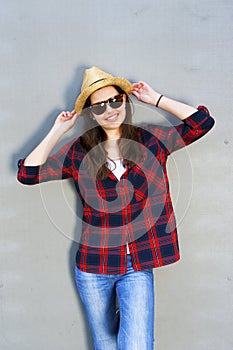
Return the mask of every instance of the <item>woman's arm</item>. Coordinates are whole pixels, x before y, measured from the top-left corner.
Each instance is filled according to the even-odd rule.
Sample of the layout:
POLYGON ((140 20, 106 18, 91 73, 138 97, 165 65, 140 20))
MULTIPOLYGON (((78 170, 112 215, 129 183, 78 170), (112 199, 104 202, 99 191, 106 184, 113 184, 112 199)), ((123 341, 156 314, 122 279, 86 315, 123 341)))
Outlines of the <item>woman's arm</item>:
POLYGON ((70 112, 63 112, 59 114, 52 128, 47 135, 35 149, 28 155, 24 161, 24 166, 36 166, 41 165, 45 163, 50 153, 57 143, 62 136, 69 130, 73 127, 79 115, 79 114, 74 111, 70 112))
POLYGON ((198 111, 197 110, 196 108, 164 96, 161 97, 161 94, 154 90, 146 83, 142 81, 139 81, 139 82, 132 85, 132 89, 131 93, 136 96, 136 98, 140 101, 156 106, 172 114, 181 120, 185 119, 194 113, 198 111))
POLYGON ((159 107, 183 121, 179 125, 167 127, 163 126, 148 126, 148 130, 164 145, 169 153, 170 153, 190 144, 202 137, 212 128, 215 122, 213 118, 209 114, 207 107, 201 106, 195 108, 186 104, 182 103, 166 97, 153 90, 149 85, 141 81, 133 85, 132 92, 140 101, 159 107))

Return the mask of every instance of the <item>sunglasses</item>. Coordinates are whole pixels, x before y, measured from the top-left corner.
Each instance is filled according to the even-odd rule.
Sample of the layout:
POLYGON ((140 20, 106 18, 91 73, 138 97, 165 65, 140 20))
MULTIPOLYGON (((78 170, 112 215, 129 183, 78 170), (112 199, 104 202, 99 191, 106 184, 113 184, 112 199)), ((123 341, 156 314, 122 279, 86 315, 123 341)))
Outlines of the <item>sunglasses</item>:
POLYGON ((111 108, 116 109, 120 107, 123 103, 124 99, 124 94, 120 94, 115 96, 114 96, 105 101, 102 101, 92 105, 89 107, 92 113, 96 114, 94 115, 99 115, 103 114, 106 110, 107 106, 107 104, 109 104, 111 108))

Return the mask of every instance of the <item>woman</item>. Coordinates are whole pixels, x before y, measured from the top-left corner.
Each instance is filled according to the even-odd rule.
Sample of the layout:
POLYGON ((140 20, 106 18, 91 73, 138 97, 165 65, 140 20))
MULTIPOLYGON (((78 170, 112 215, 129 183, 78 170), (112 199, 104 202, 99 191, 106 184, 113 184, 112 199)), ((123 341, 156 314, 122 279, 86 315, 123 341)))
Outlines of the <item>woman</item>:
POLYGON ((154 334, 154 310, 153 277, 152 269, 176 262, 179 258, 178 240, 166 169, 166 161, 170 153, 193 142, 201 137, 213 127, 214 121, 205 107, 194 108, 161 95, 144 82, 132 84, 126 79, 114 77, 96 67, 85 70, 81 92, 76 101, 75 108, 72 112, 61 112, 47 136, 27 158, 19 161, 18 181, 30 185, 45 181, 68 178, 72 177, 83 205, 82 235, 76 258, 76 284, 87 313, 93 337, 95 349, 153 350, 154 334), (132 103, 129 98, 130 93, 134 95, 138 100, 169 112, 181 120, 180 125, 169 127, 148 125, 144 127, 132 126, 132 103), (84 118, 84 134, 52 156, 48 156, 58 141, 75 123, 81 113, 84 118), (120 321, 116 310, 116 298, 119 307, 120 321))

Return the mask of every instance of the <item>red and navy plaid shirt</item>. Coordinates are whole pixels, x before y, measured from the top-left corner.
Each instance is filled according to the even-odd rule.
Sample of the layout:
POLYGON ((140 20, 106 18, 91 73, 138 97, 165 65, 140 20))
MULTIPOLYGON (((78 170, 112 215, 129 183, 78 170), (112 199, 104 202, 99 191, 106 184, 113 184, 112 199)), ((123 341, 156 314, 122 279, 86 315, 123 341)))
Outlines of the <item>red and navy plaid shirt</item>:
POLYGON ((76 257, 76 262, 79 269, 86 272, 101 274, 124 274, 127 269, 127 243, 132 259, 134 271, 155 268, 176 262, 180 259, 176 223, 170 194, 166 165, 167 159, 170 153, 192 143, 208 132, 214 126, 214 121, 205 107, 198 107, 199 110, 184 120, 177 126, 153 126, 137 127, 139 139, 143 154, 142 161, 133 166, 127 168, 119 181, 111 171, 104 180, 97 180, 92 177, 84 162, 85 154, 81 147, 79 138, 61 148, 59 152, 49 157, 46 163, 41 166, 25 166, 23 160, 19 161, 18 179, 22 184, 32 185, 46 181, 73 178, 77 192, 80 197, 83 206, 82 233, 76 257))

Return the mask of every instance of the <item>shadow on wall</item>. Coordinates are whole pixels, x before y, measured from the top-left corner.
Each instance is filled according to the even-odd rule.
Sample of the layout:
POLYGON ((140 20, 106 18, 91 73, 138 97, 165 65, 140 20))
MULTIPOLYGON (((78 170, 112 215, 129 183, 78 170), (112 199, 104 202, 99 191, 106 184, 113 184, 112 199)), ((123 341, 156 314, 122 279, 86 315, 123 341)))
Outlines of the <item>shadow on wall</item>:
MULTIPOLYGON (((15 172, 17 168, 17 163, 19 158, 23 158, 27 156, 41 141, 44 138, 51 128, 56 118, 61 112, 61 110, 55 109, 49 113, 42 122, 41 125, 28 140, 26 140, 20 149, 17 149, 17 152, 13 153, 11 159, 11 169, 15 172)), ((66 101, 64 106, 64 110, 73 110, 75 101, 79 92, 81 88, 81 84, 84 72, 87 66, 81 65, 76 70, 72 80, 67 87, 64 93, 64 100, 66 101)), ((62 140, 58 147, 61 147, 61 144, 66 140, 62 140)), ((78 124, 80 122, 78 119, 78 124)))
MULTIPOLYGON (((10 164, 11 171, 16 174, 17 170, 17 166, 18 160, 26 157, 41 141, 49 131, 53 125, 56 118, 61 112, 61 110, 55 109, 49 113, 41 124, 41 125, 27 141, 25 141, 21 148, 11 155, 10 164)), ((77 239, 74 240, 76 241, 72 241, 69 252, 69 259, 68 263, 69 265, 70 277, 72 285, 76 292, 77 298, 78 307, 81 312, 85 330, 85 342, 88 350, 93 350, 92 336, 90 330, 86 316, 84 308, 77 292, 74 275, 75 259, 76 254, 78 247, 77 239)), ((73 110, 75 101, 80 91, 84 72, 88 67, 83 65, 78 67, 71 82, 67 87, 65 91, 64 97, 66 102, 63 110, 73 110)), ((83 121, 79 120, 76 124, 74 132, 78 133, 74 135, 70 139, 76 138, 82 129, 81 125, 83 121)), ((80 225, 80 220, 76 220, 78 221, 74 229, 74 238, 80 237, 81 228, 80 225)), ((76 209, 77 217, 82 218, 82 213, 81 202, 77 198, 76 209)), ((64 136, 57 147, 55 147, 54 152, 64 144, 71 140, 64 136)), ((73 189, 75 192, 75 189, 72 182, 69 182, 73 189)), ((78 345, 78 338, 77 343, 78 345)))

